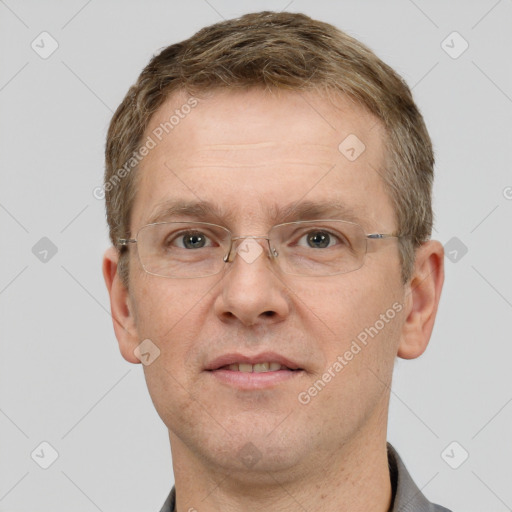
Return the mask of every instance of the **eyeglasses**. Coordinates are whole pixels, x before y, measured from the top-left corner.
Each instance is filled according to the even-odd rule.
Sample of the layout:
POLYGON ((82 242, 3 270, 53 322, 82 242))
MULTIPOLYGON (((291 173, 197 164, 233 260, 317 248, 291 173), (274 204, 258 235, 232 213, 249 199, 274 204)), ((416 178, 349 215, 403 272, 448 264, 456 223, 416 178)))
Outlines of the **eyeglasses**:
POLYGON ((401 237, 396 234, 365 234, 361 226, 355 223, 339 220, 314 220, 284 223, 273 226, 267 236, 233 236, 227 228, 215 224, 200 222, 164 222, 145 225, 138 231, 136 238, 118 239, 119 246, 137 244, 140 263, 146 272, 153 275, 169 278, 195 278, 211 276, 219 273, 229 263, 233 261, 237 252, 248 264, 256 260, 264 250, 255 239, 267 239, 269 259, 276 261, 284 273, 303 276, 329 276, 351 272, 362 268, 367 250, 367 239, 378 240, 401 237), (235 243, 240 240, 247 240, 235 250, 235 243))

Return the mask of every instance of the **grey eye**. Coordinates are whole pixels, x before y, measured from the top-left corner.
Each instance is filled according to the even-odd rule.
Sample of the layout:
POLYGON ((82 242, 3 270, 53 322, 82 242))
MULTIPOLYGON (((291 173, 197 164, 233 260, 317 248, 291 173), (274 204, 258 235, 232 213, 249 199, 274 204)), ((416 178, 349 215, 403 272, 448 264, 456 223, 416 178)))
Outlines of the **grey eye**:
POLYGON ((199 249, 209 245, 209 238, 203 233, 199 231, 183 231, 179 233, 174 233, 166 237, 165 243, 164 245, 169 248, 173 246, 185 249, 199 249))
POLYGON ((181 237, 186 248, 190 248, 194 249, 204 247, 204 246, 206 242, 206 237, 202 234, 188 234, 181 237))
POLYGON ((316 231, 307 235, 307 239, 308 245, 314 248, 323 248, 328 247, 330 242, 331 238, 330 234, 324 231, 316 231))

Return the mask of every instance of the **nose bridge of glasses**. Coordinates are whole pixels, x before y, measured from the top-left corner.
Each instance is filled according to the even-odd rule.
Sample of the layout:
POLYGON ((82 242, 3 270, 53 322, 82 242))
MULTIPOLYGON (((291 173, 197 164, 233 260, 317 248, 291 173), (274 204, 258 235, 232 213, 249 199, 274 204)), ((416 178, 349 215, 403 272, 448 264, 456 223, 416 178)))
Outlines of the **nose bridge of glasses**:
MULTIPOLYGON (((237 253, 240 247, 242 241, 249 239, 255 241, 252 243, 257 243, 262 244, 256 240, 267 240, 267 246, 269 253, 269 257, 273 257, 277 256, 277 252, 273 251, 271 247, 270 241, 270 237, 265 235, 247 235, 243 236, 236 236, 231 238, 231 245, 228 253, 224 258, 224 262, 232 262, 236 253, 237 253)), ((245 252, 249 252, 250 247, 246 247, 245 252)))

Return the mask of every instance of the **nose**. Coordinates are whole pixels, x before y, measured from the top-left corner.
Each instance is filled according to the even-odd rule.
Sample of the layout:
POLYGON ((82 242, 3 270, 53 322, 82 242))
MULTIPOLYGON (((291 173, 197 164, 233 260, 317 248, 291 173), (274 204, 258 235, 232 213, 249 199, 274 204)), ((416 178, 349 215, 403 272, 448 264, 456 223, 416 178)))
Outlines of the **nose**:
POLYGON ((230 255, 228 268, 223 278, 219 283, 220 289, 215 301, 214 309, 217 316, 224 322, 240 322, 246 326, 262 323, 275 323, 283 321, 289 313, 290 307, 287 288, 279 275, 276 263, 269 249, 268 237, 252 237, 234 237, 232 251, 230 255))

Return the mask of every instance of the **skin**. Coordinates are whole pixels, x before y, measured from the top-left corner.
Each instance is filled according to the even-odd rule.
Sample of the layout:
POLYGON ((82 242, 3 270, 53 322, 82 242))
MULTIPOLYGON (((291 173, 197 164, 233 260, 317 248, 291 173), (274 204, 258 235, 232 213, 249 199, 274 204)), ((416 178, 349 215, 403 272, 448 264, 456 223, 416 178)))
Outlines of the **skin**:
MULTIPOLYGON (((387 413, 395 358, 416 358, 424 352, 430 339, 444 277, 442 244, 432 240, 417 250, 413 276, 404 286, 401 280, 397 240, 370 241, 364 266, 355 272, 329 277, 298 277, 280 273, 277 265, 264 254, 250 264, 238 257, 219 275, 195 279, 168 279, 147 274, 140 266, 135 248, 131 246, 129 292, 122 284, 117 273, 118 254, 113 247, 106 251, 102 265, 120 350, 127 362, 140 363, 133 350, 147 337, 160 349, 160 356, 144 369, 148 388, 158 413, 169 430, 179 512, 193 508, 201 512, 243 510, 388 511, 392 498, 386 451, 387 413), (252 355, 271 349, 297 362, 304 370, 300 376, 264 390, 241 391, 219 381, 203 368, 213 358, 232 351, 252 355), (306 406, 298 402, 298 394, 308 390, 349 347, 358 334, 376 322, 395 303, 403 308, 306 406), (259 458, 252 466, 245 464, 242 455, 249 445, 259 458)), ((159 204, 169 198, 212 200, 232 216, 204 220, 225 226, 236 235, 265 235, 276 222, 267 217, 265 206, 305 199, 321 202, 330 199, 340 200, 354 211, 366 233, 392 233, 397 227, 394 211, 381 176, 384 158, 383 129, 377 119, 341 96, 331 101, 318 93, 252 91, 218 91, 200 98, 198 106, 141 162, 131 223, 133 236, 144 226, 159 204), (352 163, 337 148, 350 133, 365 143, 366 150, 352 163)), ((186 101, 187 95, 174 93, 152 118, 147 135, 186 101)))

